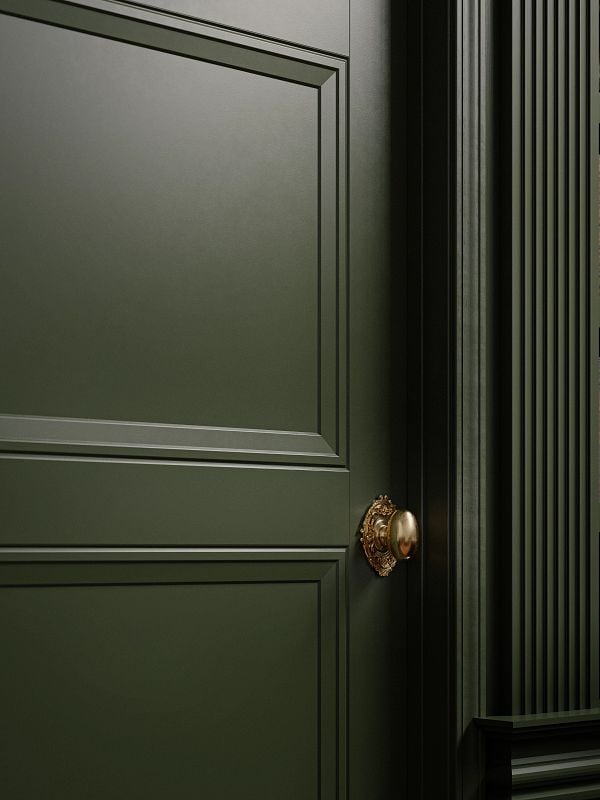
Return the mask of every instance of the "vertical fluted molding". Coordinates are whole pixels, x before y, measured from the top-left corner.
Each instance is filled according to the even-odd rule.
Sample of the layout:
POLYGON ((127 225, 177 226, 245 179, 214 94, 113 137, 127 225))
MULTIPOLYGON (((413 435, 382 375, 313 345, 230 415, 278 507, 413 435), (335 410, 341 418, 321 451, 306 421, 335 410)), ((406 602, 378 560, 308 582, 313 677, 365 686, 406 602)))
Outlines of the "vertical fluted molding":
POLYGON ((488 618, 486 575, 488 556, 488 529, 493 510, 489 497, 493 481, 490 464, 492 451, 490 401, 493 391, 491 362, 494 342, 492 320, 493 271, 495 267, 493 197, 491 190, 495 179, 493 98, 494 28, 493 0, 461 0, 456 6, 457 57, 456 62, 456 277, 455 282, 456 334, 455 401, 453 409, 456 427, 454 567, 454 590, 456 594, 455 664, 452 671, 456 682, 456 744, 457 748, 456 791, 451 797, 478 798, 483 777, 480 745, 472 725, 472 717, 484 715, 487 709, 487 663, 489 658, 487 630, 488 618))
POLYGON ((587 72, 590 77, 591 102, 588 116, 589 147, 591 162, 589 195, 590 199, 589 219, 590 233, 590 264, 588 305, 590 318, 589 339, 589 356, 593 366, 589 376, 589 403, 590 453, 589 488, 591 499, 589 508, 590 518, 591 540, 584 555, 591 563, 589 594, 591 599, 589 657, 589 681, 592 705, 600 707, 600 664, 599 659, 600 637, 600 441, 599 431, 600 409, 600 220, 598 196, 600 173, 600 139, 599 134, 600 112, 599 106, 600 86, 598 63, 600 59, 599 46, 599 5, 593 5, 590 10, 588 29, 588 57, 587 72))
POLYGON ((509 352, 511 386, 506 424, 512 434, 507 438, 512 532, 511 653, 511 713, 520 714, 588 708, 593 694, 589 661, 592 647, 591 610, 590 440, 592 429, 590 414, 591 361, 590 342, 590 272, 592 263, 591 204, 592 149, 590 136, 591 90, 591 22, 592 0, 511 0, 509 73, 504 72, 511 98, 508 104, 510 144, 503 167, 509 178, 506 194, 504 229, 511 232, 505 263, 510 273, 509 309, 511 341, 503 343, 509 352))

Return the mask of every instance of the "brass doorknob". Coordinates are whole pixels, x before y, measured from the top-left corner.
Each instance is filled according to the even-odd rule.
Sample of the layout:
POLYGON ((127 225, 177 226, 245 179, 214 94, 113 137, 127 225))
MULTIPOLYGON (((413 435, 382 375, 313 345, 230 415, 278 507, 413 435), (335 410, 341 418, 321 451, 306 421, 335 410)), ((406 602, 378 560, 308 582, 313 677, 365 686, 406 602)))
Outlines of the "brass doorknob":
POLYGON ((378 574, 383 577, 388 576, 398 561, 412 558, 418 549, 420 534, 417 520, 411 512, 397 507, 386 495, 382 495, 373 502, 366 513, 361 526, 361 541, 365 555, 369 563, 378 574))

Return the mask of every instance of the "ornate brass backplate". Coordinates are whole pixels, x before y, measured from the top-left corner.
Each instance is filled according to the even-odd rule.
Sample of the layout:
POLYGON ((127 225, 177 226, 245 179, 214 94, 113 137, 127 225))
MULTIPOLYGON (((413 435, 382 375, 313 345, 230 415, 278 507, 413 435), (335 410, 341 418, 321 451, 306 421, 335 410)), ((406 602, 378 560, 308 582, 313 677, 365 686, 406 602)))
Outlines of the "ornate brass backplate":
POLYGON ((387 495, 382 495, 373 502, 365 514, 361 528, 361 542, 367 559, 375 571, 382 577, 387 577, 396 564, 396 560, 389 548, 385 537, 381 535, 387 527, 387 522, 398 508, 387 495), (382 522, 384 530, 382 532, 382 522))
POLYGON ((365 555, 369 563, 380 576, 387 577, 395 566, 398 560, 406 560, 412 558, 416 553, 419 541, 419 529, 415 518, 411 512, 398 508, 387 495, 380 495, 371 505, 364 516, 361 528, 361 541, 365 555))

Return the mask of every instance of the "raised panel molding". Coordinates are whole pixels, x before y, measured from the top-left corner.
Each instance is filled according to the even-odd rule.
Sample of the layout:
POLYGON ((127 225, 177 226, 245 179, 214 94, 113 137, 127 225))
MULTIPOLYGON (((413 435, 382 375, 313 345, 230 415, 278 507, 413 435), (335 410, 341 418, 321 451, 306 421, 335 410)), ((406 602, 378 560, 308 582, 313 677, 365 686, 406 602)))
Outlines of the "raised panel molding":
POLYGON ((593 310, 597 287, 594 181, 598 129, 594 113, 597 88, 597 4, 587 0, 514 0, 505 10, 502 71, 505 93, 502 115, 503 147, 502 269, 503 297, 501 324, 505 364, 502 397, 503 454, 502 485, 503 529, 499 532, 501 607, 507 609, 501 650, 505 665, 502 704, 505 713, 526 714, 587 708, 597 697, 592 657, 596 643, 597 565, 592 561, 593 541, 598 531, 596 492, 597 430, 590 399, 597 380, 592 371, 592 350, 597 340, 593 310))
MULTIPOLYGON (((26 798, 65 786, 103 798, 109 790, 118 795, 141 792, 145 781, 151 781, 153 791, 172 780, 174 764, 201 785, 204 773, 227 761, 233 772, 222 777, 228 796, 237 796, 243 786, 285 795, 285 785, 273 785, 270 780, 285 781, 281 765, 270 761, 276 754, 264 749, 270 740, 304 787, 287 787, 294 797, 334 798, 346 796, 346 708, 345 550, 126 549, 5 549, 0 550, 0 624, 5 648, 1 726, 3 783, 12 798, 26 798), (294 713, 308 741, 301 742, 289 722, 294 713), (107 762, 97 751, 107 736, 113 749, 107 762), (119 747, 120 726, 136 735, 119 747), (30 770, 21 770, 22 752, 28 752, 30 770), (262 708, 271 704, 272 719, 264 723, 262 708), (178 742, 169 745, 169 730, 178 742), (254 610, 262 616, 252 625, 254 610), (286 751, 286 737, 295 744, 286 751)), ((179 784, 175 780, 171 794, 178 797, 179 784)))
POLYGON ((131 456, 159 456, 165 458, 232 460, 255 461, 266 461, 270 463, 307 463, 336 466, 341 459, 323 437, 315 433, 252 430, 144 423, 5 415, 0 415, 0 445, 5 451, 104 454, 131 456))
POLYGON ((317 373, 316 430, 251 429, 223 426, 182 424, 182 420, 93 419, 19 413, 20 409, 0 415, 0 446, 4 451, 41 453, 155 457, 328 466, 340 466, 345 463, 347 386, 346 369, 347 260, 346 159, 346 59, 249 35, 138 6, 104 0, 89 0, 83 5, 60 0, 0 0, 0 13, 114 40, 312 88, 318 110, 318 182, 316 202, 318 206, 317 305, 318 328, 315 367, 317 373))

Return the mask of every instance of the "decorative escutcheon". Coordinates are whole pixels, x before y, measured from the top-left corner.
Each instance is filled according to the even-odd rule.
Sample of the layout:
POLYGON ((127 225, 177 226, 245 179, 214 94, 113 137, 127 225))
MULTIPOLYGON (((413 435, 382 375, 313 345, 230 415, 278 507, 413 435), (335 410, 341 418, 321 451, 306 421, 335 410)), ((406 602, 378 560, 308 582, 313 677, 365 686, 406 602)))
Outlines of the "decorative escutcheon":
POLYGON ((369 563, 380 576, 384 577, 388 576, 398 561, 413 558, 418 548, 420 536, 417 520, 411 512, 397 507, 387 495, 382 495, 373 502, 364 517, 361 528, 361 541, 365 555, 369 563))

